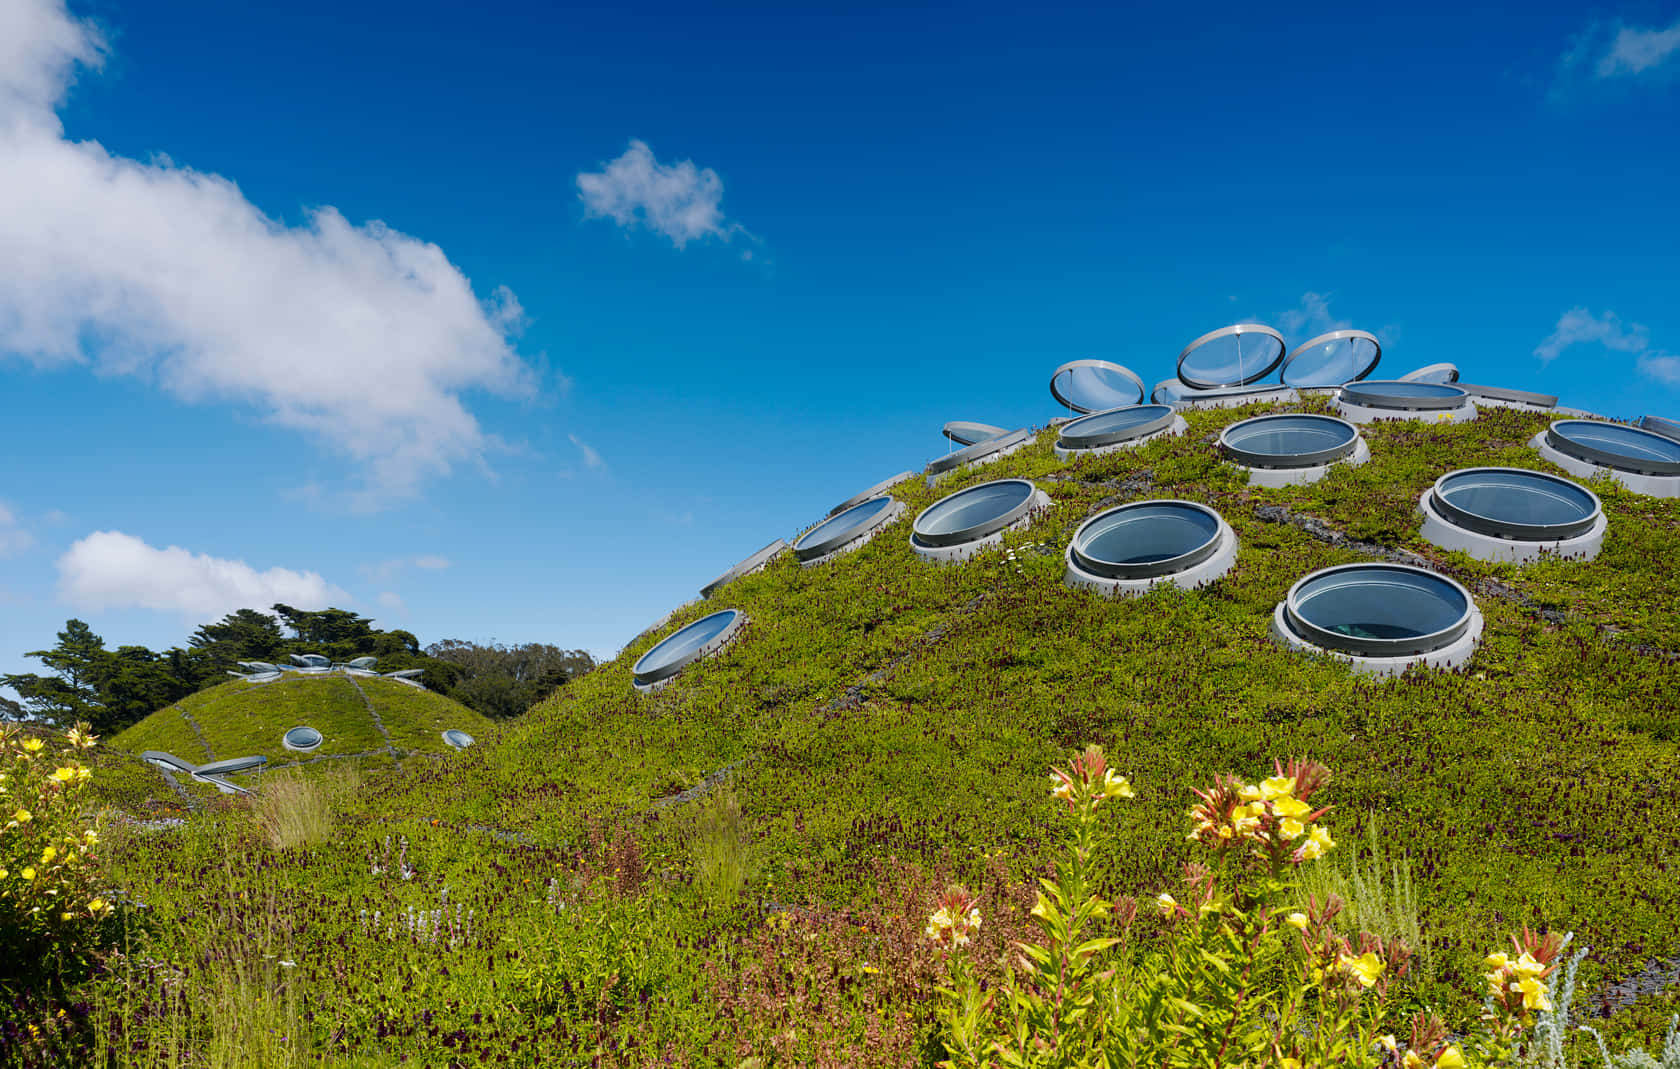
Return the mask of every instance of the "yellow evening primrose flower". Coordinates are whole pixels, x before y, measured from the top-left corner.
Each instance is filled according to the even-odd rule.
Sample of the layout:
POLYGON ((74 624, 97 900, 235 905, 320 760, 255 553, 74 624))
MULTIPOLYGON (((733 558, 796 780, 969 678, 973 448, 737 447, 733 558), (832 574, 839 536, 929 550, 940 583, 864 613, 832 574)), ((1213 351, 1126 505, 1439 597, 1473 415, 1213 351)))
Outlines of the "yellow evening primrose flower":
POLYGON ((13 813, 13 822, 20 824, 28 823, 32 818, 32 814, 26 809, 20 808, 13 813))
POLYGON ((49 844, 43 851, 41 857, 41 862, 43 865, 50 864, 57 855, 57 848, 49 844))
POLYGON ((1311 807, 1298 799, 1291 797, 1282 797, 1272 802, 1273 810, 1278 816, 1288 818, 1297 818, 1302 817, 1311 812, 1311 807))
POLYGON ((39 738, 31 738, 23 741, 21 744, 22 749, 28 753, 37 753, 43 748, 44 744, 39 738))
POLYGON ((1103 781, 1103 794, 1104 798, 1117 797, 1130 799, 1135 797, 1135 792, 1126 777, 1117 775, 1112 769, 1107 769, 1103 781))
POLYGON ((83 834, 82 839, 83 845, 91 847, 98 843, 98 835, 96 831, 92 829, 87 829, 83 834))
POLYGON ((37 871, 31 867, 24 868, 20 874, 25 881, 30 881, 34 880, 37 871))
POLYGON ((1484 960, 1484 965, 1494 970, 1504 970, 1509 964, 1509 960, 1508 955, 1503 952, 1495 952, 1489 954, 1484 960))
POLYGON ((1345 973, 1357 981, 1361 987, 1370 988, 1376 983, 1384 970, 1384 963, 1373 953, 1368 952, 1356 958, 1345 954, 1339 957, 1338 966, 1345 973))
POLYGON ((76 770, 74 767, 62 766, 54 771, 49 778, 52 780, 62 784, 67 784, 76 779, 76 770))
POLYGON ((1398 1051, 1398 1047, 1396 1037, 1392 1034, 1385 1034, 1379 1038, 1379 1043, 1388 1051, 1393 1053, 1398 1051))
POLYGON ((1262 794, 1261 787, 1257 785, 1245 785, 1240 786, 1238 792, 1238 797, 1245 802, 1262 801, 1262 794))
POLYGON ((1052 797, 1067 800, 1072 798, 1073 788, 1071 781, 1063 779, 1052 774, 1050 778, 1052 785, 1052 797))
POLYGON ((1536 960, 1525 950, 1511 967, 1516 974, 1522 977, 1538 977, 1547 967, 1536 960))
POLYGON ((1448 1046, 1438 1056, 1435 1063, 1436 1069, 1463 1069, 1466 1064, 1462 1054, 1456 1046, 1448 1046))
POLYGON ((1424 1063, 1415 1051, 1408 1050, 1405 1055, 1402 1061, 1402 1065, 1407 1069, 1421 1069, 1424 1063))
POLYGON ((1278 776, 1266 779, 1260 785, 1260 797, 1268 801, 1292 796, 1296 783, 1295 778, 1278 776))
POLYGON ((1305 826, 1298 820, 1291 818, 1285 818, 1280 825, 1280 832, 1286 840, 1292 840, 1301 836, 1305 830, 1305 826))
POLYGON ((1289 925, 1299 930, 1304 930, 1308 925, 1309 919, 1305 913, 1298 911, 1294 911, 1287 916, 1286 921, 1289 925))
POLYGON ((1159 908, 1163 915, 1170 916, 1175 912, 1177 905, 1176 901, 1169 893, 1163 892, 1156 899, 1159 908))
POLYGON ((1510 987, 1513 992, 1522 992, 1524 1008, 1530 1011, 1550 1011, 1552 1006, 1544 984, 1534 977, 1525 977, 1510 987))
POLYGON ((4 866, 0 866, 0 879, 4 879, 9 875, 8 870, 4 866))
POLYGON ((96 914, 105 911, 107 907, 106 903, 100 898, 95 898, 89 901, 88 906, 89 911, 96 914))

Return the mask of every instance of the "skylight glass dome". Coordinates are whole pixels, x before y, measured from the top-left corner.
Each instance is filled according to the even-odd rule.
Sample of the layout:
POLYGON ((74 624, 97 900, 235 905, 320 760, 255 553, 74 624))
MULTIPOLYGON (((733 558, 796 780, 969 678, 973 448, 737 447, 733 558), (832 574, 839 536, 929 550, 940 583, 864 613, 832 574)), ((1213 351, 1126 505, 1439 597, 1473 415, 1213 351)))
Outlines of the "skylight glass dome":
POLYGON ((1340 391, 1337 404, 1340 415, 1354 423, 1402 419, 1457 423, 1475 418, 1476 410, 1467 391, 1455 384, 1394 380, 1367 380, 1345 384, 1340 391))
POLYGON ((1182 434, 1187 428, 1187 424, 1170 405, 1150 404, 1132 406, 1086 415, 1062 425, 1059 438, 1054 447, 1056 455, 1065 459, 1074 456, 1097 455, 1135 446, 1162 436, 1182 434))
POLYGON ((845 500, 830 510, 828 516, 833 516, 867 500, 881 496, 902 483, 916 477, 917 472, 905 471, 894 475, 845 500))
POLYGON ((1627 425, 1592 420, 1568 419, 1554 422, 1531 441, 1541 456, 1574 475, 1586 477, 1605 472, 1634 492, 1661 497, 1680 497, 1680 441, 1627 425))
POLYGON ((1144 384, 1136 374, 1126 367, 1107 361, 1092 359, 1082 359, 1063 364, 1054 371, 1050 383, 1050 391, 1057 402, 1080 414, 1090 413, 1138 404, 1143 400, 1144 384))
POLYGON ((1525 562, 1546 555, 1590 559, 1599 553, 1607 526, 1598 497, 1589 490, 1561 477, 1525 469, 1487 467, 1454 471, 1442 476, 1422 497, 1419 505, 1424 517, 1421 535, 1433 544, 1489 561, 1525 562))
POLYGON ((1455 581, 1422 568, 1390 563, 1354 563, 1318 570, 1297 581, 1273 613, 1273 638, 1292 647, 1329 654, 1349 662, 1358 671, 1379 675, 1396 675, 1415 663, 1455 669, 1469 660, 1483 629, 1482 615, 1467 590, 1455 581))
POLYGON ((1294 349, 1283 361, 1280 373, 1280 380, 1288 385, 1306 388, 1338 387, 1347 383, 1364 379, 1375 369, 1381 358, 1381 345, 1373 334, 1359 330, 1335 330, 1311 339, 1294 349))
POLYGON ((792 551, 802 564, 809 566, 826 562, 838 554, 858 548, 904 512, 905 506, 892 496, 881 496, 866 501, 824 520, 795 541, 792 551))
POLYGON ((788 548, 788 543, 781 539, 777 539, 754 553, 703 587, 700 592, 702 598, 710 598, 718 591, 735 580, 760 571, 782 552, 788 548))
POLYGON ((1048 506, 1051 500, 1029 481, 1022 479, 1003 479, 972 486, 949 496, 923 510, 914 520, 910 542, 913 550, 923 559, 938 562, 961 561, 1002 542, 1004 533, 1028 523, 1033 509, 1048 506))
POLYGON ((1221 433, 1220 448, 1231 461, 1249 471, 1251 485, 1271 488, 1312 483, 1323 477, 1334 463, 1343 462, 1361 466, 1371 454, 1356 425, 1331 416, 1301 413, 1286 413, 1256 417, 1230 425, 1221 433))
POLYGON ((951 421, 946 423, 942 429, 942 434, 947 438, 961 445, 972 445, 1008 433, 1007 429, 987 424, 968 421, 951 421))
POLYGON ((1239 543, 1233 531, 1218 513, 1204 505, 1184 500, 1155 500, 1130 503, 1103 511, 1082 524, 1064 552, 1066 584, 1118 596, 1141 594, 1157 584, 1170 584, 1185 588, 1200 587, 1226 574, 1235 563, 1239 543))
POLYGON ((1033 441, 1033 435, 1028 429, 1020 429, 955 451, 929 463, 926 469, 930 484, 936 483, 951 472, 967 466, 993 462, 1020 450, 1033 441))
POLYGON ((690 663, 717 652, 747 623, 747 617, 737 609, 725 609, 706 616, 678 630, 651 648, 636 661, 631 670, 635 687, 643 691, 656 689, 664 685, 690 663))
POLYGON ((475 741, 472 735, 457 729, 450 729, 442 732, 442 738, 446 745, 455 749, 465 749, 474 745, 475 741))
POLYGON ((1548 411, 1556 407, 1559 399, 1556 395, 1499 387, 1457 382, 1458 386, 1470 393, 1478 407, 1502 407, 1533 411, 1548 411))
POLYGON ((1179 355, 1176 369, 1179 380, 1192 390, 1206 390, 1247 385, 1263 379, 1276 369, 1283 358, 1285 347, 1284 338, 1272 328, 1259 324, 1236 324, 1207 333, 1191 342, 1179 355))
POLYGON ((1449 362, 1442 362, 1424 366, 1400 377, 1398 381, 1412 382, 1457 383, 1460 374, 1457 366, 1449 362))
POLYGON ((1680 441, 1680 422, 1651 415, 1646 415, 1641 419, 1640 424, 1641 429, 1673 440, 1680 441))
POLYGON ((287 730, 282 737, 282 745, 286 750, 300 752, 310 752, 321 746, 324 740, 322 734, 312 727, 301 725, 287 730))

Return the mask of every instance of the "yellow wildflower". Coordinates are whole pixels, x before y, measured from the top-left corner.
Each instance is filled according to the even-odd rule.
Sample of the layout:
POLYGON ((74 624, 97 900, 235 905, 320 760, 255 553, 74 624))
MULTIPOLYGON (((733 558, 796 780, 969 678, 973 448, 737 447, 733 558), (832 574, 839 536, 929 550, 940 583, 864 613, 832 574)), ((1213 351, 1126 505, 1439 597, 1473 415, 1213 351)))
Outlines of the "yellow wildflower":
POLYGON ((1415 1051, 1408 1050, 1405 1055, 1402 1061, 1402 1065, 1407 1069, 1421 1069, 1424 1063, 1415 1051))
POLYGON ((41 857, 41 862, 43 865, 50 864, 57 855, 58 852, 55 846, 49 844, 43 851, 41 857))
POLYGON ((1368 952, 1356 958, 1346 954, 1339 955, 1338 968, 1359 983, 1361 987, 1370 988, 1376 983, 1384 970, 1384 964, 1374 953, 1368 952))
POLYGON ((1462 1054, 1456 1046, 1448 1046, 1438 1056, 1435 1063, 1436 1069, 1463 1069, 1466 1064, 1462 1054))
POLYGON ((1531 976, 1526 976, 1510 986, 1513 992, 1521 992, 1525 1009, 1531 1011, 1550 1011, 1552 1007, 1544 983, 1531 976))
POLYGON ((88 909, 91 914, 97 914, 108 911, 109 907, 101 898, 94 898, 88 902, 88 909))
POLYGON ((1112 769, 1107 769, 1102 782, 1102 796, 1106 798, 1117 797, 1130 799, 1135 797, 1135 792, 1126 777, 1117 775, 1112 769))
POLYGON ((13 813, 13 821, 18 824, 24 824, 29 822, 32 818, 32 814, 25 809, 20 808, 13 813))
POLYGON ((44 744, 39 738, 30 738, 22 741, 21 746, 24 751, 31 754, 39 752, 43 748, 44 744))
POLYGON ((1276 776, 1266 779, 1260 785, 1260 798, 1269 801, 1292 796, 1296 783, 1293 777, 1276 776))
POLYGON ((92 829, 87 829, 83 834, 82 840, 84 846, 93 846, 97 844, 98 840, 98 835, 96 831, 92 829))
POLYGON ((1299 930, 1304 930, 1308 925, 1309 919, 1305 913, 1298 911, 1294 911, 1287 916, 1286 921, 1289 925, 1299 930))
POLYGON ((1495 952, 1488 955, 1484 960, 1484 964, 1493 970, 1503 970, 1508 967, 1509 963, 1508 955, 1503 952, 1495 952))
POLYGON ((1177 906, 1176 900, 1169 893, 1163 892, 1156 899, 1158 907, 1163 915, 1168 916, 1172 916, 1176 910, 1177 906))
POLYGON ((73 766, 60 766, 48 777, 52 780, 61 784, 67 784, 73 781, 77 778, 77 769, 73 766))
POLYGON ((1305 830, 1304 825, 1298 820, 1291 818, 1284 818, 1280 825, 1280 833, 1287 840, 1292 840, 1301 836, 1305 830))
POLYGON ((1311 806, 1293 797, 1282 797, 1272 803, 1274 812, 1280 817, 1297 818, 1304 816, 1311 811, 1311 806))
POLYGON ((1537 977, 1546 970, 1546 966, 1533 958, 1529 952, 1523 951, 1517 961, 1509 967, 1520 977, 1531 978, 1537 977))
POLYGON ((31 867, 27 867, 22 870, 21 875, 25 881, 33 881, 37 871, 31 867))

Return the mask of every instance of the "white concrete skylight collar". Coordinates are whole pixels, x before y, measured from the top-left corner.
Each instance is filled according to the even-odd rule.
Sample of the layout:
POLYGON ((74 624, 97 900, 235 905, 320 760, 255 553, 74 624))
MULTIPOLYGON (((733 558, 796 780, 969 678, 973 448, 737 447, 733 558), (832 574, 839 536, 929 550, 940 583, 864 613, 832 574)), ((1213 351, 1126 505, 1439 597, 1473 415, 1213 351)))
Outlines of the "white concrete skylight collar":
POLYGON ((1195 502, 1168 499, 1133 502, 1100 512, 1081 525, 1064 552, 1066 584, 1115 596, 1139 595, 1156 585, 1169 584, 1188 589, 1202 586, 1228 573, 1235 563, 1239 541, 1227 522, 1213 509, 1195 502))
POLYGON ((1483 617, 1468 591, 1459 583, 1438 573, 1407 565, 1374 562, 1339 565, 1310 573, 1294 584, 1273 612, 1272 631, 1274 639, 1290 647, 1328 654, 1350 663, 1357 671, 1379 675, 1396 675, 1415 664, 1455 669, 1469 660, 1482 633, 1483 617))
POLYGON ((637 690, 645 692, 657 689, 665 685, 688 665, 721 649, 747 624, 748 618, 737 609, 725 609, 696 620, 663 639, 640 657, 632 667, 633 684, 637 690))
POLYGON ((305 724, 289 728, 282 736, 282 745, 287 750, 297 752, 312 752, 323 744, 324 738, 318 730, 305 724))
POLYGON ((793 545, 793 553, 804 566, 813 566, 827 562, 836 556, 860 547, 903 514, 907 506, 895 498, 884 495, 868 500, 827 518, 798 538, 793 545))
POLYGON ((1364 379, 1376 368, 1381 358, 1381 344, 1374 335, 1362 330, 1343 329, 1322 334, 1305 342, 1289 353, 1282 363, 1279 380, 1287 385, 1308 388, 1336 387, 1364 379))
POLYGON ((1455 423, 1465 422, 1475 417, 1476 409, 1467 391, 1455 384, 1394 380, 1366 380, 1346 384, 1340 389, 1337 404, 1340 415, 1354 423, 1402 419, 1455 423))
POLYGON ((467 749, 475 744, 475 738, 466 732, 456 729, 448 729, 441 733, 442 739, 447 746, 454 749, 467 749))
POLYGON ((1526 469, 1485 467, 1458 470, 1441 476, 1419 501, 1423 515, 1422 536, 1435 545, 1489 561, 1526 562, 1545 556, 1593 559, 1601 549, 1608 523, 1598 498, 1589 490, 1561 477, 1526 469))
POLYGON ((1312 483, 1323 477, 1336 462, 1359 466, 1367 461, 1371 453, 1357 427, 1348 421, 1320 414, 1284 413, 1251 418, 1231 425, 1221 433, 1219 445, 1229 460, 1249 471, 1251 485, 1271 488, 1312 483))
POLYGON ((1029 524, 1033 510, 1048 506, 1051 500, 1031 482, 1023 479, 1003 479, 972 486, 949 496, 923 510, 914 520, 910 540, 911 547, 922 559, 942 563, 961 561, 1002 542, 1004 533, 1029 524))
POLYGON ((1144 385, 1140 377, 1122 365, 1098 359, 1080 359, 1063 364, 1054 371, 1050 383, 1050 391, 1057 402, 1076 413, 1085 414, 1138 404, 1144 398, 1144 385))
POLYGON ((737 579, 753 574, 767 566, 775 557, 788 548, 788 543, 781 539, 777 539, 754 553, 701 588, 701 598, 709 598, 725 586, 737 579))
POLYGON ((929 463, 926 470, 930 485, 936 483, 951 472, 973 465, 990 463, 1010 455, 1032 443, 1034 436, 1030 430, 1022 428, 952 452, 929 463))
POLYGON ((1249 385, 1267 377, 1283 359, 1286 341, 1276 330, 1261 324, 1244 323, 1223 327, 1196 338, 1178 356, 1176 370, 1179 381, 1192 390, 1207 390, 1249 385))
POLYGON ((1680 441, 1627 425, 1596 420, 1569 419, 1556 421, 1529 442, 1541 456, 1574 475, 1585 477, 1606 473, 1633 492, 1660 497, 1680 497, 1680 441))
POLYGON ((1056 455, 1064 459, 1076 456, 1099 455, 1137 446, 1160 437, 1180 434, 1187 430, 1187 424, 1171 405, 1147 404, 1129 406, 1086 415, 1061 425, 1059 437, 1053 449, 1056 455))

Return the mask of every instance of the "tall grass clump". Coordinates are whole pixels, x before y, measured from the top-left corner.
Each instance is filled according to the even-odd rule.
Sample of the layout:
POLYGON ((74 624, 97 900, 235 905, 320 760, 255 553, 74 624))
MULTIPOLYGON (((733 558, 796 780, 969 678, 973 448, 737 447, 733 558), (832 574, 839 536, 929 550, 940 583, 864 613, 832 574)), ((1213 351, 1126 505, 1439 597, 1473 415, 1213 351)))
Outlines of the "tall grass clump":
POLYGON ((271 847, 280 850, 323 844, 330 837, 333 784, 308 777, 296 770, 276 773, 268 777, 254 803, 254 817, 271 847))
POLYGON ((723 785, 698 801, 687 832, 687 841, 693 867, 693 887, 709 906, 725 908, 733 904, 754 874, 749 828, 742 813, 738 797, 730 786, 723 785))
POLYGON ((1386 939, 1400 939, 1416 950, 1427 971, 1433 968, 1430 945, 1422 936, 1417 893, 1410 859, 1391 856, 1383 844, 1378 821, 1374 816, 1368 824, 1365 848, 1362 857, 1351 850, 1347 856, 1302 869, 1300 875, 1301 890, 1314 901, 1326 903, 1333 894, 1345 903, 1339 917, 1345 930, 1370 932, 1386 939))

